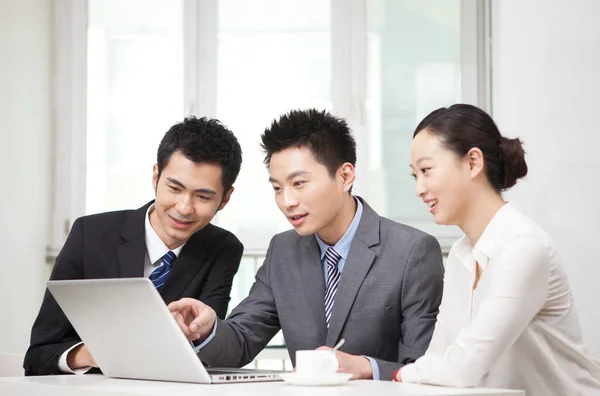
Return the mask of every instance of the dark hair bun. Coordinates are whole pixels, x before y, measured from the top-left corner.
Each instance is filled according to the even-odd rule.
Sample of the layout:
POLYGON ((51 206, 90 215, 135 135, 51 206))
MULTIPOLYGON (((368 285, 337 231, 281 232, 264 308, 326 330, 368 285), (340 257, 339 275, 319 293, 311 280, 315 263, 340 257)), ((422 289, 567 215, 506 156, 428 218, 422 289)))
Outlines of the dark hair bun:
POLYGON ((511 139, 505 137, 501 137, 500 144, 500 148, 503 154, 504 160, 504 181, 503 190, 510 188, 516 184, 517 180, 526 176, 528 169, 525 159, 525 152, 522 146, 522 141, 518 138, 511 139))

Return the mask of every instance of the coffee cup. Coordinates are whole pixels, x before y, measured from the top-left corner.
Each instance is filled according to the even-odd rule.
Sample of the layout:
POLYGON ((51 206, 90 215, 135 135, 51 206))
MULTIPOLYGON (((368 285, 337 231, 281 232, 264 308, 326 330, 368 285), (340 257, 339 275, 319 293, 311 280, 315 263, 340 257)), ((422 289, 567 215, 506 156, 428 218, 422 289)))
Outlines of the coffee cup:
POLYGON ((313 376, 325 376, 335 374, 338 369, 338 361, 335 352, 330 350, 300 350, 296 352, 296 373, 300 375, 313 376))

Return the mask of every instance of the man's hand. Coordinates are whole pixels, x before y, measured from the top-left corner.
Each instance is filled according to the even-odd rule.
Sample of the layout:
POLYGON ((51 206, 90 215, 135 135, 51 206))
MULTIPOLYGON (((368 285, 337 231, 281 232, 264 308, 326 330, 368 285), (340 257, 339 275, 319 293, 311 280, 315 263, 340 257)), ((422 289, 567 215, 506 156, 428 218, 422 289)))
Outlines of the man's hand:
POLYGON ((67 364, 70 369, 73 370, 86 367, 93 367, 97 368, 98 366, 96 362, 85 345, 81 344, 69 352, 67 356, 67 364))
MULTIPOLYGON (((349 373, 353 374, 352 380, 361 379, 372 379, 373 377, 371 363, 366 357, 348 354, 337 350, 336 355, 339 367, 338 372, 345 373, 349 373)), ((318 350, 330 350, 333 348, 323 346, 316 349, 318 350)))
POLYGON ((189 341, 202 341, 208 337, 212 331, 216 318, 216 313, 212 308, 197 300, 190 298, 183 298, 169 304, 168 308, 179 326, 189 341))

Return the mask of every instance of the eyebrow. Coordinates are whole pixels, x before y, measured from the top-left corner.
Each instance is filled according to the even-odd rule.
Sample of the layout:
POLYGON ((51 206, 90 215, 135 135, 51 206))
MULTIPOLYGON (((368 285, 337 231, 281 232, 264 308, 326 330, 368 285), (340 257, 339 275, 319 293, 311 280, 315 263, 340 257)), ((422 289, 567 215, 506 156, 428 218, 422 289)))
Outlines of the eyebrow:
MULTIPOLYGON (((214 190, 206 188, 203 188, 199 189, 193 190, 198 193, 203 193, 213 195, 217 195, 217 192, 214 190)), ((165 178, 170 182, 184 189, 186 188, 182 183, 175 179, 169 177, 165 178)))
MULTIPOLYGON (((432 160, 433 158, 429 156, 422 156, 424 157, 420 157, 416 162, 417 167, 419 163, 426 160, 432 160)), ((409 164, 410 167, 413 168, 412 164, 409 164)))
MULTIPOLYGON (((303 170, 298 170, 289 174, 286 179, 288 181, 298 176, 306 174, 310 174, 310 172, 303 170)), ((269 177, 269 182, 272 183, 279 183, 279 181, 278 181, 272 177, 269 177)))

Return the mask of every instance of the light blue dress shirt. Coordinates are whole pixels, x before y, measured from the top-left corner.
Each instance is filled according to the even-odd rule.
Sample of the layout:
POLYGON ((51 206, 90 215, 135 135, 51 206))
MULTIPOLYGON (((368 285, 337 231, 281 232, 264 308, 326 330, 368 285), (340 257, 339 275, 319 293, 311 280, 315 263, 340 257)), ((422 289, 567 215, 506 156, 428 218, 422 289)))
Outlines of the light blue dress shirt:
MULTIPOLYGON (((334 250, 342 257, 338 261, 337 266, 340 273, 342 272, 354 237, 359 225, 363 210, 363 206, 359 199, 354 198, 357 204, 357 209, 354 217, 350 225, 340 240, 333 246, 334 250)), ((326 250, 330 247, 315 234, 316 239, 320 249, 320 254, 325 283, 325 286, 327 283, 327 263, 325 258, 326 250)))
MULTIPOLYGON (((363 206, 359 199, 355 198, 357 205, 357 209, 354 217, 350 225, 342 237, 332 248, 341 256, 337 264, 338 270, 342 273, 350 248, 358 227, 363 211, 363 206)), ((323 241, 315 234, 316 239, 320 249, 322 266, 324 276, 325 286, 327 283, 327 264, 325 256, 327 250, 330 246, 323 241)), ((368 359, 371 365, 374 380, 380 380, 380 375, 377 363, 374 359, 363 355, 364 357, 368 359)))

